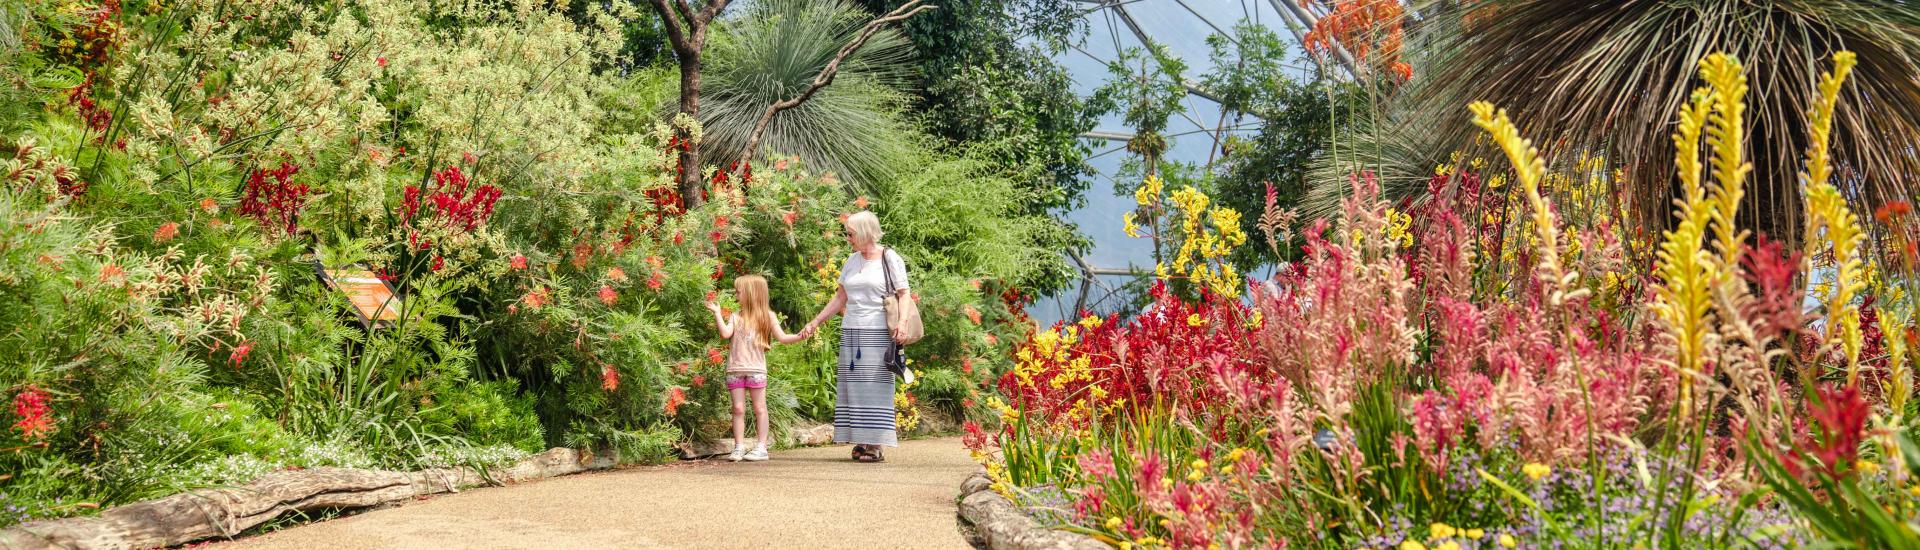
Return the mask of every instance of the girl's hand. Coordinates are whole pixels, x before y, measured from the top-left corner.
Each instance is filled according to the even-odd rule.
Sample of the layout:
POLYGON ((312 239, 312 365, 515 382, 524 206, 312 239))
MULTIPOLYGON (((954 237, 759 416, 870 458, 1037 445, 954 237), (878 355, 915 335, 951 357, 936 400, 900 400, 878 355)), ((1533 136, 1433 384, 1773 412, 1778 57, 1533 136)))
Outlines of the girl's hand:
POLYGON ((704 304, 708 309, 717 315, 721 314, 721 308, 717 302, 712 301, 708 301, 704 304))

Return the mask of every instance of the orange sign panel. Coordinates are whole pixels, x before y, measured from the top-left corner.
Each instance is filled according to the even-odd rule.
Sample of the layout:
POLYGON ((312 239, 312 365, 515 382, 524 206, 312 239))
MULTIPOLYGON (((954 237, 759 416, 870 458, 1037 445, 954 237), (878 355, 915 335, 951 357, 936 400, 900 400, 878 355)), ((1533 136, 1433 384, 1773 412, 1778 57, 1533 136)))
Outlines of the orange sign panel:
POLYGON ((389 287, 373 273, 365 270, 349 269, 334 270, 328 269, 327 278, 331 286, 346 294, 363 322, 384 321, 394 321, 399 319, 400 302, 389 287))

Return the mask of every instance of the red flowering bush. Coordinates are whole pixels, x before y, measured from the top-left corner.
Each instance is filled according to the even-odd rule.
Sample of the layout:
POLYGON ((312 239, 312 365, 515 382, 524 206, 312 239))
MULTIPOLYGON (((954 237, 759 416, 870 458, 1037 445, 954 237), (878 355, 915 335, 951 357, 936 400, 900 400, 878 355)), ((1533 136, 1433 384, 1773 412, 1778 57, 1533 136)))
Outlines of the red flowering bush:
POLYGON ((287 236, 294 234, 298 229, 299 216, 307 204, 311 190, 308 185, 293 181, 293 176, 301 170, 299 166, 283 161, 276 169, 260 168, 252 171, 246 183, 245 192, 237 208, 240 214, 254 218, 269 234, 287 236))

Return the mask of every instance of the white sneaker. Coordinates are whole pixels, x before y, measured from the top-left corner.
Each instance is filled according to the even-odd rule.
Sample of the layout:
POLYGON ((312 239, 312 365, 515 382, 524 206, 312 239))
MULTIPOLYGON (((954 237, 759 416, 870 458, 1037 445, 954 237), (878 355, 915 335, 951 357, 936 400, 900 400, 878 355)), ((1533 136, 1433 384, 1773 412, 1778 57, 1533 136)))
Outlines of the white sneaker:
POLYGON ((744 456, 744 460, 749 461, 766 461, 770 458, 766 449, 764 446, 759 446, 746 453, 744 456))
POLYGON ((737 445, 734 449, 728 456, 728 460, 734 462, 741 461, 747 454, 748 450, 746 446, 742 445, 737 445))

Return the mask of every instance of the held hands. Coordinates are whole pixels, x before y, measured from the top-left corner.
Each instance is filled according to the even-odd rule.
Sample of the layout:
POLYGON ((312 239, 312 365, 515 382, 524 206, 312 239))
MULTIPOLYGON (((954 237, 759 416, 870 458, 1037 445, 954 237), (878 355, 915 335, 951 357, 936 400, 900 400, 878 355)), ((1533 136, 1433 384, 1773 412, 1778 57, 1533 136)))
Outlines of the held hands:
POLYGON ((798 334, 802 339, 810 339, 817 330, 817 322, 808 322, 801 330, 798 334))

